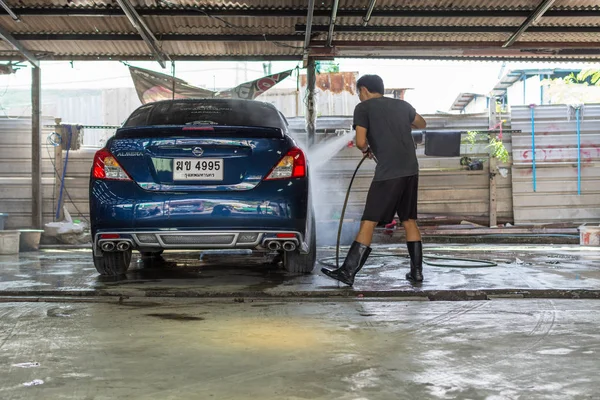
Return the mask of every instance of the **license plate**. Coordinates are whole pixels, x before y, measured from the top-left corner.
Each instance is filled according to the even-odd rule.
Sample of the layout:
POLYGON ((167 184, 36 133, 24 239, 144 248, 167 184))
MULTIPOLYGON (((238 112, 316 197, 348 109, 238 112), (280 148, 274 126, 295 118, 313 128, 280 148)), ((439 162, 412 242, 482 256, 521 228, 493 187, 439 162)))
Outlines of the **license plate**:
POLYGON ((173 181, 223 181, 223 159, 207 158, 193 160, 189 159, 174 159, 173 168, 173 181))

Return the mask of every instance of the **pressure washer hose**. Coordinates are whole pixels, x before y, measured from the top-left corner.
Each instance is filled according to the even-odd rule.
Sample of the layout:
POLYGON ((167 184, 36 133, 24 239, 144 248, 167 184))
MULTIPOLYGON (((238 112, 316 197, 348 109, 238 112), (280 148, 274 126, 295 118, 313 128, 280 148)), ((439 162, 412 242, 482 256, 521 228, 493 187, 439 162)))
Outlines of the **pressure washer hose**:
MULTIPOLYGON (((423 261, 424 263, 431 266, 456 268, 476 268, 493 267, 497 266, 497 263, 490 261, 462 258, 447 257, 427 256, 423 255, 423 261), (453 264, 447 264, 431 262, 426 260, 442 260, 456 262, 465 262, 470 263, 461 265, 453 264)), ((342 209, 338 229, 336 246, 335 265, 328 261, 333 259, 335 257, 329 257, 318 260, 319 263, 325 266, 335 268, 339 268, 339 254, 342 230, 344 218, 351 190, 355 177, 364 161, 368 158, 368 154, 365 154, 358 164, 353 174, 348 187, 342 209)), ((371 253, 369 257, 377 258, 390 257, 400 257, 407 258, 408 255, 377 253, 371 253)))

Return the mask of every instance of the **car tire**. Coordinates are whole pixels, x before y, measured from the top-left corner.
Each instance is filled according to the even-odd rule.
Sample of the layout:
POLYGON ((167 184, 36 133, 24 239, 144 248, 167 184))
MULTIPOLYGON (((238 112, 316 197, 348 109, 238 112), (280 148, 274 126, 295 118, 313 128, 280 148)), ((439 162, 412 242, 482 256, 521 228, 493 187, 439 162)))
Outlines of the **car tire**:
POLYGON ((102 256, 94 257, 94 264, 97 270, 101 275, 112 276, 119 276, 126 273, 130 264, 132 256, 132 250, 121 252, 116 252, 104 253, 102 256))
POLYGON ((306 254, 302 254, 297 250, 290 252, 284 252, 283 259, 283 265, 286 271, 292 273, 297 273, 310 274, 314 269, 316 261, 316 253, 317 253, 315 225, 313 219, 313 226, 312 233, 308 240, 309 252, 306 254))

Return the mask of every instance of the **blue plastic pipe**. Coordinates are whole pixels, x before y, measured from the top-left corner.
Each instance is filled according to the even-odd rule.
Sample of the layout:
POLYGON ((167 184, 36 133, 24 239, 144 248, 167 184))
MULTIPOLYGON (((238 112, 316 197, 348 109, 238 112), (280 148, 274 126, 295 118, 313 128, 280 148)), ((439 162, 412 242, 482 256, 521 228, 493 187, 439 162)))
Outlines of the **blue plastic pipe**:
POLYGON ((59 194, 55 218, 57 221, 60 217, 60 214, 62 199, 66 173, 69 155, 69 151, 71 146, 72 132, 71 125, 65 125, 66 130, 68 131, 67 152, 65 158, 61 180, 61 184, 59 194))
POLYGON ((533 190, 535 193, 537 188, 536 175, 536 160, 535 137, 534 106, 530 104, 531 116, 531 129, 532 151, 532 168, 533 186, 533 190))
POLYGON ((577 161, 578 171, 578 195, 581 195, 581 147, 580 114, 580 108, 576 108, 576 115, 577 137, 577 152, 578 152, 577 156, 578 162, 577 161))

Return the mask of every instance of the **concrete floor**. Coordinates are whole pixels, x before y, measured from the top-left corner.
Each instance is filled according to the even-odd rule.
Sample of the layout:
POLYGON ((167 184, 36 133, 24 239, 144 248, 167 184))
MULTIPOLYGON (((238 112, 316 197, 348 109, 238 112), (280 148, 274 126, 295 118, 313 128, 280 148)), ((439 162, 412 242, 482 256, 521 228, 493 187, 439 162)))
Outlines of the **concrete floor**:
MULTIPOLYGON (((206 254, 200 261, 197 253, 166 254, 166 263, 149 264, 136 260, 125 278, 99 278, 87 250, 51 250, 0 258, 0 399, 9 399, 299 399, 600 399, 600 329, 600 277, 600 249, 574 246, 427 245, 425 254, 493 260, 499 265, 491 268, 426 267, 426 282, 413 286, 404 280, 407 264, 402 246, 380 246, 375 251, 397 257, 372 257, 352 288, 340 287, 319 273, 308 275, 289 275, 260 258, 206 254), (432 301, 428 300, 487 300, 483 301, 432 301)), ((320 249, 320 257, 332 256, 332 249, 320 249)))
POLYGON ((499 300, 473 302, 371 301, 364 300, 320 301, 233 301, 197 299, 132 299, 118 303, 111 297, 112 303, 0 303, 0 398, 5 399, 317 399, 599 399, 600 302, 593 300, 499 300))
MULTIPOLYGON (((403 278, 409 265, 405 257, 371 257, 352 288, 337 284, 320 273, 320 265, 312 275, 290 275, 273 266, 266 265, 267 259, 242 256, 205 255, 201 262, 197 253, 178 253, 164 255, 167 262, 150 265, 135 260, 127 276, 116 278, 99 277, 93 265, 90 250, 49 250, 38 253, 24 253, 17 257, 0 257, 0 296, 107 295, 134 296, 239 297, 321 297, 357 295, 395 297, 417 296, 437 300, 478 299, 501 296, 560 298, 600 298, 600 248, 552 245, 526 246, 504 245, 427 245, 424 254, 490 260, 498 263, 498 267, 488 268, 435 267, 425 265, 425 282, 420 285, 412 285, 403 278)), ((374 252, 401 255, 407 254, 403 246, 377 246, 374 252)), ((320 249, 320 257, 328 257, 335 253, 330 249, 320 249)))

